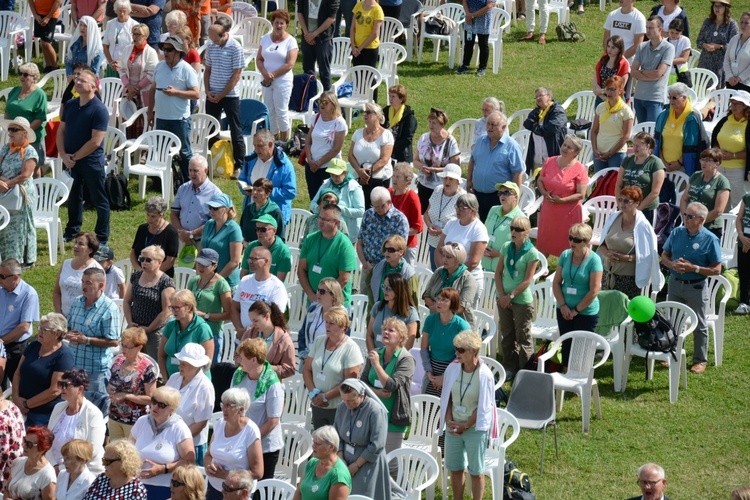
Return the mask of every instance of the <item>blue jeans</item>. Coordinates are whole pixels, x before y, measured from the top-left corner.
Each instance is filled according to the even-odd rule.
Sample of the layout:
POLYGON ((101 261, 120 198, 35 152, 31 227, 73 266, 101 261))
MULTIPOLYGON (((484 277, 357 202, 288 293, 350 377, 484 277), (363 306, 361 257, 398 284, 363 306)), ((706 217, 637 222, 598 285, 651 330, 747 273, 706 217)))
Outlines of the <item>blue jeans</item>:
POLYGON ((597 172, 606 168, 619 168, 626 155, 623 153, 618 153, 611 156, 608 160, 604 161, 599 160, 595 158, 594 161, 594 171, 597 172))
POLYGON ((661 112, 663 108, 663 103, 656 101, 647 101, 635 98, 634 101, 635 114, 638 122, 655 122, 658 116, 661 112))
POLYGON ((73 182, 67 203, 68 209, 68 221, 65 232, 66 236, 74 236, 80 232, 83 219, 83 192, 84 186, 87 191, 89 198, 97 213, 97 220, 95 228, 95 233, 101 244, 108 242, 110 230, 110 208, 109 201, 104 188, 105 168, 102 160, 101 165, 97 165, 95 161, 79 162, 70 171, 73 182))
POLYGON ((187 180, 189 178, 188 169, 189 162, 193 155, 190 142, 191 122, 189 118, 178 120, 167 120, 156 118, 155 127, 156 130, 162 130, 170 132, 177 136, 181 143, 179 155, 179 160, 180 168, 183 178, 187 180))
POLYGON ((219 362, 219 359, 222 353, 224 341, 223 334, 220 330, 218 335, 214 336, 214 341, 215 349, 213 358, 212 363, 215 364, 219 362))
POLYGON ((91 391, 99 393, 105 396, 108 394, 106 388, 107 385, 109 372, 100 372, 96 373, 89 373, 89 383, 87 391, 91 391))

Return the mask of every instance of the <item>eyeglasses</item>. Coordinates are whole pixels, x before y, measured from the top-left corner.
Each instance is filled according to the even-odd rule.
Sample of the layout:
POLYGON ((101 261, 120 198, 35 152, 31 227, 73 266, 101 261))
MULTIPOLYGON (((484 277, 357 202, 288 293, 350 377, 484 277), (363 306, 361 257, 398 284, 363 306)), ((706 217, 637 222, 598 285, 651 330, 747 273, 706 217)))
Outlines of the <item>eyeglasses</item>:
POLYGON ((172 47, 165 47, 161 50, 165 53, 170 53, 175 51, 176 50, 172 47))
POLYGON ((327 223, 335 223, 340 222, 336 219, 331 219, 327 218, 319 217, 319 220, 324 222, 327 223))
POLYGON ((720 163, 710 158, 704 158, 700 159, 700 161, 701 164, 717 164, 720 163))
POLYGON ((584 242, 585 240, 583 239, 571 236, 568 237, 569 241, 579 244, 584 242))
POLYGON ((19 132, 25 129, 14 127, 12 127, 12 126, 7 128, 8 132, 10 132, 14 133, 19 132))
POLYGON ((683 97, 686 97, 684 96, 676 96, 670 95, 669 98, 669 100, 677 100, 683 97))
POLYGON ((460 211, 467 210, 470 208, 467 206, 458 206, 457 204, 456 209, 456 211, 460 211))
POLYGON ((172 312, 173 311, 179 310, 187 306, 183 305, 180 305, 178 306, 169 306, 169 308, 172 312))
POLYGON ((266 258, 258 257, 249 257, 248 260, 254 262, 265 260, 266 260, 266 258))
POLYGON ((653 481, 641 480, 637 480, 637 483, 642 487, 646 487, 653 488, 661 482, 662 480, 653 481))
POLYGON ((324 295, 328 293, 329 293, 332 295, 334 294, 328 290, 322 289, 323 288, 318 288, 316 292, 317 294, 324 295))
POLYGON ((505 190, 503 191, 498 191, 498 196, 510 196, 515 194, 515 192, 510 190, 505 190))
POLYGON ((603 90, 612 92, 614 91, 618 91, 619 89, 615 87, 607 87, 603 90))
POLYGON ((455 352, 459 354, 463 354, 467 351, 466 350, 465 348, 455 347, 455 352))
POLYGON ((222 483, 222 490, 227 493, 232 493, 240 490, 244 488, 239 487, 235 488, 232 488, 225 483, 222 483))
POLYGON ((221 402, 220 405, 220 409, 224 410, 223 409, 225 408, 230 409, 234 409, 238 407, 238 405, 234 404, 227 403, 221 402))
POLYGON ((34 76, 30 73, 24 72, 21 72, 20 75, 20 77, 29 77, 34 76))
POLYGON ((177 488, 184 487, 186 483, 178 481, 174 479, 171 479, 170 483, 173 488, 177 488))
POLYGON ((510 228, 511 231, 521 233, 527 231, 525 230, 527 229, 518 227, 512 226, 510 228))
POLYGON ((133 349, 137 348, 139 346, 127 346, 123 343, 121 341, 120 345, 122 349, 130 350, 133 349))
POLYGON ((390 292, 394 289, 390 286, 388 286, 384 284, 382 286, 383 291, 390 292))
POLYGON ((17 274, 10 274, 6 275, 4 274, 0 274, 0 279, 4 280, 13 277, 20 276, 17 274))
POLYGON ((29 441, 28 440, 24 440, 24 446, 27 448, 33 448, 38 446, 38 443, 29 441))
POLYGON ((97 84, 88 81, 82 78, 75 78, 75 81, 76 83, 87 84, 94 86, 97 84))
POLYGON ((450 302, 450 299, 443 296, 439 296, 436 298, 436 302, 450 302))
POLYGON ((106 467, 110 465, 115 462, 121 461, 121 459, 119 458, 110 458, 102 457, 102 464, 106 467))
POLYGON ((145 263, 143 262, 149 263, 153 262, 155 259, 148 257, 139 256, 138 258, 138 262, 141 263, 145 263))
POLYGON ((51 333, 55 332, 55 330, 51 328, 47 328, 45 327, 39 326, 39 332, 42 333, 51 333))
POLYGON ((263 234, 267 232, 269 229, 273 229, 270 227, 256 227, 256 231, 259 233, 263 234))
POLYGON ((699 215, 694 215, 686 213, 683 213, 682 216, 685 219, 689 220, 698 219, 702 219, 703 217, 699 215))
POLYGON ((394 253, 398 252, 398 249, 393 247, 385 247, 384 249, 386 253, 394 253))
POLYGON ((622 198, 622 197, 617 199, 617 202, 624 205, 628 205, 636 202, 633 200, 626 198, 622 198))
POLYGON ((375 112, 371 110, 365 110, 364 113, 366 115, 374 114, 375 112))
POLYGON ((59 388, 62 390, 67 390, 69 386, 74 386, 76 385, 72 383, 67 381, 58 381, 57 384, 58 388, 59 388))
POLYGON ((156 406, 160 408, 160 409, 164 409, 168 407, 170 405, 167 403, 158 401, 153 397, 152 396, 151 401, 152 406, 156 406))

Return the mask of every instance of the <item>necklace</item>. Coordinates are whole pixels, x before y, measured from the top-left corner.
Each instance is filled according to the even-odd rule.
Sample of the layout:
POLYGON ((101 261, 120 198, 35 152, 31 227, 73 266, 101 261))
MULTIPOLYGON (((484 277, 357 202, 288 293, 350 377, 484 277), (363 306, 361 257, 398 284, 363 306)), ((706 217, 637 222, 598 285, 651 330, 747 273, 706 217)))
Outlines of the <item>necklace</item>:
POLYGON ((156 231, 156 233, 151 233, 151 231, 147 229, 147 235, 145 239, 145 244, 144 248, 150 246, 153 241, 162 231, 165 226, 166 222, 163 219, 156 231))

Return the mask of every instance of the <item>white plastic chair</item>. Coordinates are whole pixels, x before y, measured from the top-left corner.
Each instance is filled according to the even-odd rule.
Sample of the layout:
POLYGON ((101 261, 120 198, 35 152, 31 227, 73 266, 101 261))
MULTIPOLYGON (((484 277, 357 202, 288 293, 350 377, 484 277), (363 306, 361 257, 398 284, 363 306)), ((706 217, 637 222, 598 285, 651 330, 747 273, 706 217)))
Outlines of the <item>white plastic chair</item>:
POLYGON ((499 389, 505 383, 506 377, 506 372, 502 364, 492 357, 482 355, 480 358, 482 362, 486 364, 491 371, 493 375, 495 382, 495 390, 499 389))
POLYGON ((617 209, 617 204, 614 196, 597 196, 586 201, 583 205, 584 209, 588 210, 593 217, 593 235, 591 239, 591 245, 596 246, 600 245, 604 225, 608 217, 615 213, 617 209))
POLYGON ((709 276, 706 281, 709 292, 709 300, 706 309, 706 320, 707 326, 713 333, 715 366, 721 366, 723 359, 724 329, 727 303, 733 292, 732 286, 726 278, 720 275, 709 276), (717 302, 717 297, 718 291, 723 287, 724 294, 721 300, 717 302))
POLYGON ((297 120, 301 121, 306 125, 312 125, 313 123, 315 114, 314 107, 315 102, 320 98, 324 90, 321 82, 316 79, 316 94, 309 99, 307 109, 303 111, 294 111, 290 109, 288 110, 287 115, 289 121, 297 120))
POLYGON ((120 269, 123 273, 126 283, 130 283, 130 277, 133 273, 134 269, 133 265, 129 258, 126 258, 113 263, 114 266, 120 269))
POLYGON ((666 178, 671 180, 675 186, 676 200, 677 198, 678 203, 689 184, 689 176, 685 173, 681 171, 673 171, 669 172, 666 172, 666 178))
POLYGON ((120 120, 118 125, 118 129, 124 133, 127 133, 127 128, 135 124, 138 119, 143 119, 143 133, 153 130, 153 125, 149 125, 148 120, 147 108, 143 107, 145 108, 138 109, 129 119, 125 120, 120 120))
POLYGON ((700 58, 701 52, 695 49, 691 49, 690 55, 689 55, 687 63, 690 69, 698 67, 698 63, 700 58))
MULTIPOLYGON (((433 457, 438 464, 442 464, 442 452, 439 446, 439 430, 441 425, 440 418, 440 401, 438 397, 421 394, 411 396, 411 425, 408 438, 404 439, 402 445, 403 449, 416 450, 420 450, 427 453, 433 457)), ((430 488, 428 492, 428 498, 434 497, 434 488, 430 488)))
POLYGON ((369 66, 357 66, 347 69, 342 77, 333 84, 335 92, 344 82, 349 82, 353 83, 353 91, 351 96, 339 98, 339 106, 346 109, 347 122, 349 127, 351 127, 352 113, 352 108, 363 110, 366 104, 372 102, 375 89, 379 87, 383 80, 378 70, 369 66))
MULTIPOLYGON (((2 11, 0 14, 0 71, 2 81, 7 81, 11 62, 17 59, 18 52, 16 44, 16 35, 25 33, 27 28, 27 21, 19 14, 12 11, 2 11)), ((27 47, 33 42, 29 39, 26 40, 27 47)), ((18 66, 16 66, 16 73, 18 73, 18 66)))
POLYGON ((44 75, 37 84, 38 87, 43 88, 47 83, 51 81, 53 86, 50 99, 48 97, 48 107, 47 111, 49 115, 57 116, 62 100, 63 94, 68 85, 66 75, 65 69, 58 69, 44 75))
POLYGON ((228 321, 223 324, 222 328, 223 344, 222 351, 219 358, 220 362, 234 363, 234 358, 236 347, 236 331, 234 326, 230 321, 228 321))
POLYGON ((287 424, 296 425, 307 430, 311 429, 311 416, 312 414, 308 392, 301 374, 295 374, 283 380, 284 392, 284 410, 281 417, 282 424, 287 424))
MULTIPOLYGON (((515 0, 499 0, 496 2, 496 6, 504 10, 510 14, 510 21, 514 27, 517 25, 517 8, 515 0)), ((509 34, 511 32, 511 28, 510 24, 505 28, 505 32, 509 34)))
POLYGON ((582 164, 588 168, 593 164, 594 156, 593 151, 593 147, 591 141, 587 139, 582 139, 583 146, 579 153, 577 157, 582 164))
POLYGON ((274 478, 296 486, 300 478, 300 473, 304 471, 304 466, 308 459, 312 453, 312 438, 309 432, 304 428, 297 425, 286 423, 281 424, 284 442, 284 445, 274 472, 274 478))
POLYGON ((538 255, 539 265, 537 266, 537 270, 533 276, 533 280, 536 281, 543 278, 548 275, 549 271, 548 261, 546 257, 542 254, 538 252, 537 257, 538 255))
POLYGON ((299 246, 299 244, 302 239, 307 221, 313 214, 308 210, 293 208, 291 211, 291 219, 289 224, 286 228, 286 244, 289 246, 299 246))
POLYGON ((244 17, 237 25, 234 36, 241 37, 241 43, 246 59, 246 63, 256 58, 259 48, 261 39, 272 31, 272 25, 268 20, 262 17, 244 17))
MULTIPOLYGON (((593 123, 595 115, 595 103, 596 97, 592 91, 586 90, 588 91, 579 91, 570 96, 562 105, 563 109, 567 112, 572 104, 576 103, 576 113, 573 119, 583 119, 588 120, 593 123)), ((585 138, 588 134, 588 130, 575 132, 585 138)))
POLYGON ((424 13, 424 7, 419 0, 415 0, 420 5, 418 11, 411 15, 409 24, 408 26, 404 25, 406 41, 407 59, 408 62, 413 62, 414 46, 414 29, 416 24, 419 23, 419 16, 424 13))
POLYGON ((544 363, 557 353, 558 346, 568 339, 572 341, 568 363, 568 369, 566 373, 552 373, 557 399, 557 412, 562 411, 564 392, 574 392, 581 397, 582 411, 582 424, 584 434, 589 432, 591 402, 592 396, 597 412, 597 417, 601 420, 601 408, 597 381, 593 378, 595 369, 605 363, 610 354, 610 344, 601 336, 592 332, 578 330, 566 333, 553 342, 549 350, 538 357, 539 362, 537 371, 544 372, 544 363), (598 363, 594 363, 597 350, 604 350, 603 354, 598 363))
MULTIPOLYGON (((498 341, 497 334, 498 329, 492 313, 488 313, 480 310, 475 310, 474 313, 475 317, 474 326, 475 331, 482 335, 484 335, 482 339, 482 347, 480 354, 484 356, 492 357, 496 354, 498 341)), ((493 296, 494 294, 494 286, 493 288, 493 296)))
POLYGON ((434 47, 434 62, 438 61, 440 46, 441 42, 447 42, 449 54, 449 68, 454 68, 456 55, 460 41, 465 14, 463 7, 459 4, 446 3, 438 6, 432 11, 433 15, 438 12, 444 16, 449 18, 457 24, 449 35, 429 34, 425 28, 427 12, 421 23, 421 34, 418 52, 418 64, 421 64, 424 47, 424 42, 426 38, 432 39, 434 47))
MULTIPOLYGON (((53 36, 53 40, 58 43, 58 58, 60 63, 64 64, 67 53, 67 47, 71 40, 75 29, 72 22, 70 11, 70 4, 60 6, 60 14, 58 18, 58 24, 62 24, 63 28, 63 32, 55 32, 53 36)), ((26 43, 30 43, 28 39, 26 43)))
POLYGON ((368 311, 369 313, 369 300, 367 295, 363 294, 353 294, 351 297, 351 303, 350 307, 352 312, 351 337, 356 338, 365 339, 365 338, 369 321, 368 311))
POLYGON ((298 332, 302 326, 306 312, 307 297, 301 285, 297 284, 292 285, 287 287, 287 291, 289 299, 289 318, 287 323, 290 332, 298 332))
POLYGON ((118 161, 118 156, 116 150, 127 141, 125 134, 115 127, 109 126, 106 132, 103 146, 105 158, 108 158, 108 163, 106 168, 106 172, 119 172, 118 161))
POLYGON ((536 318, 532 321, 531 330, 531 334, 532 338, 551 341, 557 339, 559 335, 556 313, 556 300, 553 293, 551 280, 545 280, 531 285, 531 291, 533 295, 536 312, 536 318))
POLYGON ((720 119, 727 115, 729 110, 730 98, 736 91, 728 89, 721 89, 710 92, 700 101, 694 104, 694 109, 702 109, 708 104, 710 100, 714 100, 716 106, 714 112, 714 119, 711 121, 704 121, 703 124, 706 131, 710 136, 714 128, 720 119))
POLYGON ((532 204, 533 204, 536 198, 536 193, 528 186, 523 183, 520 187, 521 192, 518 206, 523 212, 527 208, 532 204))
POLYGON ((161 130, 155 130, 144 133, 139 137, 128 147, 124 148, 124 173, 127 178, 130 174, 139 176, 139 194, 141 199, 145 199, 146 191, 145 177, 150 176, 160 178, 162 187, 162 196, 169 204, 173 191, 172 184, 173 182, 171 168, 174 157, 179 154, 180 146, 180 141, 177 136, 169 132, 161 130), (146 162, 141 165, 141 151, 145 151, 146 162))
POLYGON ((380 38, 381 43, 395 43, 396 39, 406 32, 403 24, 398 19, 386 16, 381 26, 379 40, 380 38))
POLYGON ((418 253, 415 264, 430 269, 429 246, 427 239, 428 235, 426 230, 423 230, 419 235, 418 253))
POLYGON ((418 294, 420 298, 423 296, 426 286, 433 273, 429 267, 429 263, 428 266, 418 265, 414 266, 415 272, 419 283, 418 294))
POLYGON ((497 308, 496 303, 496 298, 497 296, 494 275, 493 272, 483 271, 482 288, 477 309, 486 313, 491 316, 494 314, 497 308))
POLYGON ((240 94, 240 99, 251 99, 262 100, 262 88, 261 83, 263 79, 262 75, 256 71, 242 71, 240 80, 236 88, 240 94))
POLYGON ((399 83, 398 70, 398 65, 405 61, 407 56, 406 49, 397 43, 391 42, 385 42, 380 44, 379 48, 377 68, 380 73, 387 89, 399 83))
POLYGON ((460 151, 460 164, 468 164, 471 156, 472 148, 472 143, 476 121, 476 119, 470 118, 455 121, 448 129, 448 133, 454 136, 458 144, 460 151))
MULTIPOLYGON (((212 156, 209 144, 212 138, 218 136, 221 126, 218 120, 214 117, 207 114, 196 113, 191 115, 191 129, 190 136, 191 148, 194 155, 198 154, 206 158, 209 165, 213 165, 212 156)), ((209 173, 213 179, 213 169, 209 167, 209 173)))
MULTIPOLYGON (((0 231, 4 230, 8 225, 10 221, 10 215, 8 211, 4 206, 0 205, 0 231)), ((0 259, 2 259, 2 255, 0 255, 0 259)))
POLYGON ((520 434, 521 427, 519 421, 509 412, 501 408, 497 408, 497 419, 499 438, 495 443, 491 442, 487 448, 485 454, 484 475, 489 477, 493 500, 500 500, 505 497, 503 496, 504 486, 504 472, 507 448, 514 443, 520 434))
POLYGON ((531 137, 531 132, 523 128, 517 132, 512 134, 511 138, 517 142, 521 148, 522 152, 522 158, 526 158, 528 150, 531 137))
POLYGON ((694 68, 689 69, 692 79, 693 84, 692 88, 695 92, 697 97, 697 102, 703 101, 709 92, 716 90, 719 79, 715 73, 707 69, 694 67, 694 68))
POLYGON ((532 110, 531 108, 526 108, 517 111, 513 113, 508 117, 507 122, 507 128, 510 133, 511 129, 511 125, 518 121, 519 123, 519 130, 524 130, 523 123, 526 119, 528 115, 532 110))
POLYGON ((631 142, 637 133, 642 132, 646 132, 653 137, 655 128, 655 122, 639 122, 632 125, 631 136, 631 142))
POLYGON ((58 209, 68 200, 69 191, 66 185, 60 180, 49 178, 37 178, 32 181, 37 191, 37 200, 33 212, 35 228, 44 230, 47 234, 50 263, 54 267, 57 263, 57 253, 64 254, 63 228, 58 209))
POLYGON ((196 272, 194 269, 183 267, 174 267, 174 274, 175 290, 180 290, 187 289, 187 286, 190 279, 196 276, 196 272))
POLYGON ((567 4, 567 0, 549 0, 549 14, 556 14, 558 18, 558 25, 563 23, 570 22, 570 10, 567 4))
POLYGON ((298 283, 297 269, 298 269, 300 249, 296 247, 290 246, 289 248, 291 255, 292 262, 292 266, 291 271, 287 273, 284 282, 287 287, 298 283))
MULTIPOLYGON (((502 36, 504 32, 510 28, 511 15, 505 10, 501 8, 496 7, 491 10, 492 17, 488 42, 492 50, 492 66, 493 74, 497 74, 499 69, 503 67, 503 41, 502 36)), ((477 49, 476 56, 477 65, 478 64, 479 52, 477 49)))
POLYGON ((276 479, 266 479, 257 482, 255 490, 259 496, 259 500, 292 500, 296 491, 296 487, 288 482, 276 479))
POLYGON ((102 103, 107 107, 110 115, 110 125, 115 126, 118 113, 119 103, 122 95, 123 84, 121 78, 102 78, 100 81, 100 90, 102 103))
POLYGON ((397 471, 396 483, 405 491, 407 500, 420 500, 422 492, 433 487, 439 476, 439 468, 438 463, 435 458, 426 451, 415 449, 399 448, 388 453, 386 458, 389 463, 393 461, 397 463, 397 471))
POLYGON ((351 66, 351 42, 349 37, 336 37, 332 39, 333 46, 332 51, 331 70, 331 76, 335 76, 342 77, 351 66))
POLYGON ((730 213, 725 213, 720 216, 723 227, 723 233, 720 241, 722 252, 722 264, 726 268, 733 268, 737 266, 737 250, 738 252, 736 222, 737 215, 730 213))
POLYGON ((669 383, 670 403, 675 403, 678 398, 678 393, 681 376, 683 380, 683 389, 687 390, 687 377, 686 354, 684 348, 685 340, 696 329, 698 320, 696 313, 686 305, 670 301, 665 301, 656 304, 656 308, 669 320, 678 336, 675 352, 678 359, 674 359, 672 353, 664 353, 647 351, 634 342, 632 336, 626 339, 625 357, 623 377, 623 391, 626 387, 632 356, 647 358, 647 381, 653 377, 654 361, 667 361, 669 365, 669 383))

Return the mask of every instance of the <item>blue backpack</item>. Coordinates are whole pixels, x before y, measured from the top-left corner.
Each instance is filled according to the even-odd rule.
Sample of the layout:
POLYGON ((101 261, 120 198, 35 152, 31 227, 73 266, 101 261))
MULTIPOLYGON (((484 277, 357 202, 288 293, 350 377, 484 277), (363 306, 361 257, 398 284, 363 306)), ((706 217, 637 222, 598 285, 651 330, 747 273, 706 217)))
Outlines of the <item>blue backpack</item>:
POLYGON ((288 110, 299 112, 304 112, 308 109, 310 98, 315 95, 317 88, 317 81, 315 76, 310 74, 301 74, 293 76, 293 86, 288 105, 288 110))

